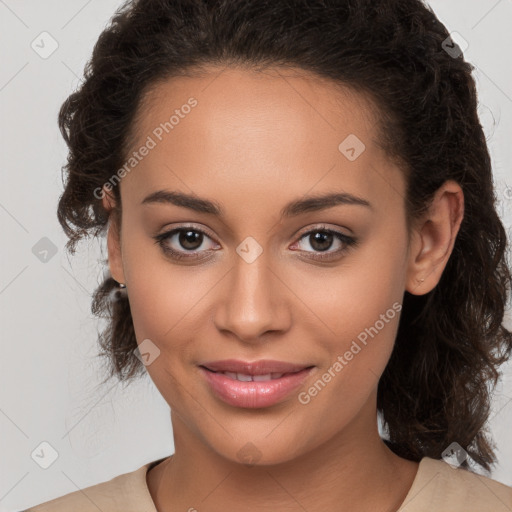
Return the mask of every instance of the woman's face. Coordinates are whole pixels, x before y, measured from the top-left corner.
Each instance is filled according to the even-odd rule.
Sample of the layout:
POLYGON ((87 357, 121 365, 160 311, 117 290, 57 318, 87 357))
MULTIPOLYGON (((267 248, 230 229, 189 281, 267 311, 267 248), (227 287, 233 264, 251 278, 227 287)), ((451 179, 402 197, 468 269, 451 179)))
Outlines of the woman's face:
POLYGON ((157 86, 136 124, 138 160, 132 160, 120 184, 123 212, 120 249, 109 232, 109 253, 112 276, 126 285, 137 339, 151 378, 172 409, 175 435, 186 432, 209 449, 233 461, 254 460, 266 464, 288 461, 339 435, 364 436, 375 427, 377 383, 391 354, 397 330, 403 293, 408 286, 408 251, 405 216, 405 182, 400 170, 390 162, 376 144, 375 118, 363 97, 309 75, 216 68, 201 77, 179 77, 157 86), (276 382, 225 382, 230 376, 213 376, 219 391, 214 391, 204 364, 229 358, 251 363, 261 360, 282 361, 310 369, 285 379, 292 386, 279 395, 276 382), (188 207, 150 198, 160 191, 191 196, 188 207), (347 194, 323 203, 315 199, 332 194, 347 194), (156 237, 180 228, 178 232, 156 242, 156 237), (210 202, 221 211, 214 214, 210 202))

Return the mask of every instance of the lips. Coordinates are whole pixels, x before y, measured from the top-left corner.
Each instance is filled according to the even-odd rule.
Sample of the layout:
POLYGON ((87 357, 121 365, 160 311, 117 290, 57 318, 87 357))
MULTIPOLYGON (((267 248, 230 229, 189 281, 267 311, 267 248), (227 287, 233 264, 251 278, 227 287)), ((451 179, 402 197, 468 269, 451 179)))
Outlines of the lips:
POLYGON ((244 408, 259 408, 272 406, 285 399, 301 385, 312 371, 313 366, 290 363, 280 361, 262 360, 252 363, 234 360, 226 360, 203 363, 200 367, 201 372, 211 390, 218 398, 232 406, 244 408))

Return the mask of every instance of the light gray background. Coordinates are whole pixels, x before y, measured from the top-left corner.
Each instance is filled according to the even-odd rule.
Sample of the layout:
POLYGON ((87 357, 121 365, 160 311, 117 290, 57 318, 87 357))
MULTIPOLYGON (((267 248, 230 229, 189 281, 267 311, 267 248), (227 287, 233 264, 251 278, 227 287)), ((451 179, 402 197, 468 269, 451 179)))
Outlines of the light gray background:
MULTIPOLYGON (((125 389, 121 385, 97 387, 102 375, 96 353, 96 330, 99 324, 90 314, 90 297, 102 274, 100 243, 82 243, 76 256, 69 259, 63 249, 66 239, 55 216, 58 197, 62 190, 60 170, 67 153, 56 123, 59 106, 78 84, 97 37, 121 2, 117 0, 62 1, 0 0, 0 29, 2 64, 0 68, 1 163, 0 216, 2 247, 0 278, 1 347, 0 430, 0 512, 16 511, 114 477, 174 452, 168 406, 148 378, 125 389), (48 469, 42 469, 30 456, 44 440, 54 447, 59 457, 48 469), (45 30, 59 43, 56 51, 44 60, 30 45, 45 30), (44 264, 31 251, 44 236, 56 245, 57 253, 44 264)), ((509 232, 512 221, 512 58, 512 0, 436 0, 429 3, 450 31, 457 31, 469 44, 464 57, 475 65, 481 115, 491 150, 501 215, 509 232)), ((507 364, 503 381, 494 401, 490 427, 498 448, 499 465, 491 477, 512 486, 512 365, 507 364)), ((512 326, 509 315, 506 324, 512 326)))

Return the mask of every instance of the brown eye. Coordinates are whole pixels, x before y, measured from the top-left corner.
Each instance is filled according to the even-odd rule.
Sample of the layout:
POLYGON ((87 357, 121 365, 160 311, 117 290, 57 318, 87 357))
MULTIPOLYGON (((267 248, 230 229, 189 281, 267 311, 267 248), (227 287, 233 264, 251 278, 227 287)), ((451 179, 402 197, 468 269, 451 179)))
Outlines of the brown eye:
POLYGON ((202 253, 206 253, 206 257, 213 249, 208 247, 201 249, 207 240, 211 240, 210 236, 200 229, 184 226, 161 234, 154 237, 155 241, 167 255, 174 259, 194 259, 203 258, 202 253))
POLYGON ((179 234, 178 241, 181 247, 188 250, 197 250, 201 246, 203 239, 203 234, 197 231, 189 230, 181 230, 179 234))
POLYGON ((331 247, 334 239, 333 233, 323 232, 319 231, 309 235, 310 243, 313 248, 318 251, 325 251, 331 247))
POLYGON ((351 247, 357 245, 357 240, 344 234, 328 228, 321 226, 318 228, 304 233, 296 244, 302 252, 311 253, 311 259, 323 260, 334 259, 339 257, 351 247), (339 246, 336 250, 328 251, 337 242, 339 246), (308 250, 303 245, 309 245, 313 251, 308 250), (301 240, 306 240, 309 244, 304 244, 301 240))

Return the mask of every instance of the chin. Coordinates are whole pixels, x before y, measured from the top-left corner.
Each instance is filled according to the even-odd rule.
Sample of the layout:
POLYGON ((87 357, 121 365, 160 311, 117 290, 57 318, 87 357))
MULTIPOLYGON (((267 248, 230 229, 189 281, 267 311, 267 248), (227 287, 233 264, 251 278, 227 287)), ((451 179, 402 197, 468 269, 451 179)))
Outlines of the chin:
POLYGON ((300 455, 297 451, 297 446, 290 446, 290 439, 283 439, 282 444, 270 443, 264 441, 265 435, 259 435, 254 437, 259 440, 254 441, 246 440, 238 442, 231 440, 229 446, 216 447, 211 445, 218 455, 232 462, 240 464, 249 468, 285 464, 290 462, 300 455))

